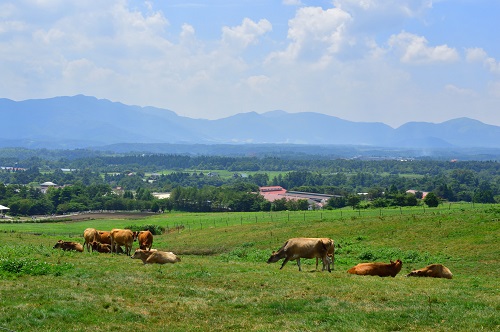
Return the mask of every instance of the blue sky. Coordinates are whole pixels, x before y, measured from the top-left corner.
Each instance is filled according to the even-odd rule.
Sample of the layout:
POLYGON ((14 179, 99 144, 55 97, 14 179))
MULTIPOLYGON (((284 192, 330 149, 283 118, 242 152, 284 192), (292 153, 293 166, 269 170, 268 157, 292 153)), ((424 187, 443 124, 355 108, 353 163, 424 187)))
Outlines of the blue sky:
POLYGON ((460 117, 467 117, 500 127, 500 0, 342 0, 320 1, 292 0, 188 1, 48 0, 2 0, 0 7, 0 97, 17 100, 83 94, 134 105, 162 107, 192 118, 220 119, 237 113, 282 110, 289 112, 318 112, 353 121, 383 122, 394 128, 411 121, 441 122, 460 117))

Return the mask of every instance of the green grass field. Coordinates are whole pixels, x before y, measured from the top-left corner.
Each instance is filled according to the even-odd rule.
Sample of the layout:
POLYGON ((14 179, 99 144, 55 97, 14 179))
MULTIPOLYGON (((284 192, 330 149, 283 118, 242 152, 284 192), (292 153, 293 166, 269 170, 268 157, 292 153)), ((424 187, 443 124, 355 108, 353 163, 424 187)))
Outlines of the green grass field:
POLYGON ((460 208, 435 210, 429 209, 424 213, 408 210, 385 210, 367 214, 331 212, 284 213, 200 214, 176 213, 159 215, 145 219, 125 220, 91 220, 79 222, 0 224, 0 331, 229 331, 457 331, 500 331, 500 207, 486 206, 473 209, 460 208), (169 232, 155 236, 153 247, 179 254, 182 261, 173 265, 145 265, 124 255, 66 252, 51 249, 58 239, 83 242, 81 235, 86 227, 94 227, 103 230, 131 225, 157 225, 165 227, 169 232), (332 273, 315 271, 315 260, 302 260, 303 271, 299 272, 295 262, 290 262, 280 271, 281 263, 265 264, 271 252, 279 248, 289 237, 332 237, 337 244, 335 269, 332 273), (399 258, 403 261, 403 270, 394 279, 351 275, 345 271, 359 262, 393 260, 399 258), (404 278, 412 270, 432 263, 443 263, 454 273, 454 279, 404 278))

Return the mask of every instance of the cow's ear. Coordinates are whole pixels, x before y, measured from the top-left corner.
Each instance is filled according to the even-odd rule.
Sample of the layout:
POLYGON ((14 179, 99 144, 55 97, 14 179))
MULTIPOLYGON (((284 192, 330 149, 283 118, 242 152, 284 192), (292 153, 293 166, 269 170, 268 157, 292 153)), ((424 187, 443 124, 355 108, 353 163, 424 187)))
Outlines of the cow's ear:
POLYGON ((395 264, 391 259, 390 262, 391 264, 395 264))

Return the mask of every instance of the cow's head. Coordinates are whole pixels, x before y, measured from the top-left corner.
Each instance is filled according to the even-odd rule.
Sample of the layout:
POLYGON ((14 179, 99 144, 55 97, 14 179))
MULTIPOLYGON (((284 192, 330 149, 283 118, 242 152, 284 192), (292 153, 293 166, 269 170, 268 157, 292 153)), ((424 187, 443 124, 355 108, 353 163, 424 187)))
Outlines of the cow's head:
POLYGON ((64 241, 63 240, 59 240, 53 247, 53 249, 55 249, 62 248, 62 247, 64 243, 64 241))
POLYGON ((399 259, 394 262, 391 259, 390 263, 391 261, 391 266, 393 266, 398 273, 401 269, 403 264, 401 260, 399 259))
POLYGON ((283 257, 280 257, 279 252, 273 251, 271 256, 270 257, 267 262, 268 264, 270 263, 274 263, 280 260, 283 257))
POLYGON ((137 237, 138 239, 139 232, 135 231, 131 233, 133 233, 133 241, 137 241, 137 237))

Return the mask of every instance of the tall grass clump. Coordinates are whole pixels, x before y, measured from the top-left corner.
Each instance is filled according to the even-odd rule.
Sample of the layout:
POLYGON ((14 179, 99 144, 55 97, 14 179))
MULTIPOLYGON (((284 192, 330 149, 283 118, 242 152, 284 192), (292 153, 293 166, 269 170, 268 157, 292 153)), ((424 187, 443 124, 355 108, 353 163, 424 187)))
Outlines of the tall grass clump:
POLYGON ((134 225, 126 226, 125 229, 130 229, 130 230, 138 232, 139 231, 144 231, 148 230, 154 235, 160 235, 164 233, 165 232, 165 228, 159 225, 156 225, 148 224, 146 225, 134 225))

